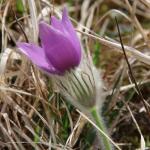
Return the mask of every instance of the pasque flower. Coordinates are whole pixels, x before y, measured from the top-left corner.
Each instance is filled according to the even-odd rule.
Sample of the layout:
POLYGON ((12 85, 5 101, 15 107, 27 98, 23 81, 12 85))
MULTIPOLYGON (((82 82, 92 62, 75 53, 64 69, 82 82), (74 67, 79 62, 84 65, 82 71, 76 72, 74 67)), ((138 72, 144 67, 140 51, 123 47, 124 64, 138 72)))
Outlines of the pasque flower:
POLYGON ((62 74, 66 71, 68 71, 79 65, 81 58, 81 50, 80 43, 73 26, 70 20, 69 19, 68 14, 66 9, 64 9, 63 12, 62 16, 62 20, 58 20, 56 17, 52 16, 51 19, 51 25, 49 25, 43 21, 39 23, 39 34, 41 42, 41 47, 36 45, 32 43, 18 43, 17 45, 21 52, 25 54, 33 63, 43 70, 49 73, 56 74, 62 74))
MULTIPOLYGON (((102 89, 103 85, 101 81, 101 76, 100 78, 99 73, 93 64, 90 57, 83 55, 81 65, 76 69, 72 69, 77 66, 78 66, 81 60, 81 48, 80 43, 73 26, 68 18, 68 14, 66 9, 63 10, 62 20, 59 20, 53 16, 51 18, 51 26, 44 22, 40 22, 39 27, 39 34, 41 42, 41 47, 31 43, 18 43, 17 45, 21 52, 25 54, 30 60, 40 68, 45 71, 52 74, 59 74, 53 77, 55 86, 58 91, 68 100, 75 106, 89 115, 101 130, 105 132, 106 130, 104 122, 103 124, 103 119, 99 113, 99 110, 103 104, 103 93, 102 89)), ((112 147, 109 141, 103 134, 99 133, 102 143, 102 148, 100 149, 112 150, 112 147)))

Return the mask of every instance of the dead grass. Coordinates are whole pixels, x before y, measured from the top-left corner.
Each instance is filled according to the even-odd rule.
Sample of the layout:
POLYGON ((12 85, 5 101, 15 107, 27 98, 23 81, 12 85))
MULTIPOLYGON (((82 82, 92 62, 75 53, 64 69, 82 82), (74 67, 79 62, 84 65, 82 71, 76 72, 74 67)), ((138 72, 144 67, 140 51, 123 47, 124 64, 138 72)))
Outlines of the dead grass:
POLYGON ((0 71, 0 149, 19 150, 34 149, 38 150, 53 149, 96 149, 99 145, 98 141, 95 137, 95 130, 91 129, 90 121, 88 120, 59 94, 58 91, 53 91, 52 76, 48 77, 22 55, 18 51, 15 45, 16 42, 25 40, 24 32, 30 42, 38 43, 38 22, 42 19, 49 21, 50 15, 53 14, 60 17, 62 8, 67 4, 69 13, 81 40, 85 50, 90 52, 93 57, 98 47, 99 52, 96 58, 97 65, 103 74, 105 85, 104 89, 106 93, 106 102, 104 106, 103 113, 113 140, 119 145, 121 149, 145 149, 145 147, 150 147, 149 131, 150 120, 142 103, 137 93, 137 91, 129 76, 129 71, 124 58, 122 49, 119 40, 117 28, 114 19, 114 15, 118 18, 121 34, 130 65, 137 83, 144 98, 146 106, 149 110, 150 96, 150 35, 149 15, 150 3, 148 0, 131 1, 125 0, 120 1, 112 0, 99 0, 95 1, 89 0, 78 1, 72 0, 67 1, 61 0, 56 1, 40 0, 22 0, 18 1, 12 0, 0 0, 0 20, 1 31, 0 42, 1 48, 0 71), (20 24, 22 25, 22 30, 17 22, 12 11, 14 11, 20 24), (16 3, 21 5, 16 7, 16 3))

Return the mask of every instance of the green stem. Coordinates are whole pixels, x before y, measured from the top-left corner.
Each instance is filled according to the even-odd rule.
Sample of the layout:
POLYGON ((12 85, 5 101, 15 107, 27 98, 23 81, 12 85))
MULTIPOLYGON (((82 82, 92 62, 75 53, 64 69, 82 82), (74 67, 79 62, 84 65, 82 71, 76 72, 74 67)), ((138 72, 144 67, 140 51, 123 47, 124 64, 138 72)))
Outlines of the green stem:
MULTIPOLYGON (((103 132, 107 134, 106 128, 104 124, 102 116, 99 114, 97 109, 95 108, 97 107, 93 107, 91 110, 91 114, 96 124, 103 132)), ((112 145, 106 136, 104 135, 99 131, 99 135, 101 140, 102 138, 101 143, 103 144, 104 148, 102 149, 108 150, 112 150, 112 148, 113 150, 112 145)))

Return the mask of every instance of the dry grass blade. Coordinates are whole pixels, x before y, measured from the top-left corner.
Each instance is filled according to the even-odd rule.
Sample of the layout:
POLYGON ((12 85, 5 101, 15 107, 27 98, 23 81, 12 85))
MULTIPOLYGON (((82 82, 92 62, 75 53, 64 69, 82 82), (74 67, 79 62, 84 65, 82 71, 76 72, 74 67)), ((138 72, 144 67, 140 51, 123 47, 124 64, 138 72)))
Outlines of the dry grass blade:
POLYGON ((6 40, 5 35, 6 37, 5 32, 5 26, 6 18, 10 4, 10 1, 8 1, 6 6, 4 12, 2 20, 2 28, 1 26, 2 32, 2 48, 1 46, 2 50, 3 51, 6 47, 6 43, 5 38, 6 40))
POLYGON ((83 130, 83 129, 85 126, 87 122, 87 120, 85 120, 85 118, 80 115, 72 131, 72 132, 68 138, 66 142, 66 146, 69 145, 72 147, 75 145, 78 140, 78 139, 80 135, 83 130))
POLYGON ((4 125, 0 123, 0 128, 5 136, 6 136, 7 139, 10 140, 10 141, 13 145, 15 149, 15 150, 19 150, 19 149, 13 138, 10 136, 4 125))
MULTIPOLYGON (((84 32, 77 30, 78 32, 84 35, 89 36, 89 37, 99 41, 101 43, 107 46, 115 49, 115 48, 119 50, 121 52, 122 49, 120 44, 115 42, 110 41, 98 36, 84 32)), ((150 65, 150 56, 147 55, 142 53, 134 48, 130 47, 125 45, 124 47, 127 52, 131 54, 132 54, 132 56, 136 58, 138 60, 145 63, 145 64, 150 65)))
POLYGON ((141 146, 141 150, 145 150, 145 141, 143 135, 137 122, 128 104, 125 103, 126 106, 129 111, 134 122, 139 133, 141 137, 141 144, 140 142, 141 146))
POLYGON ((37 18, 37 14, 36 5, 34 0, 28 0, 30 11, 32 25, 33 37, 33 41, 36 42, 37 42, 38 38, 38 29, 37 18))
POLYGON ((24 36, 27 43, 29 42, 28 38, 23 28, 16 15, 13 9, 12 10, 12 11, 14 15, 16 22, 20 28, 24 36))
POLYGON ((130 65, 125 51, 121 36, 119 26, 117 19, 118 18, 115 18, 116 22, 119 35, 120 41, 124 55, 126 61, 129 69, 129 74, 130 72, 131 79, 135 85, 135 87, 138 92, 139 97, 143 104, 147 112, 147 113, 149 116, 150 118, 150 112, 148 107, 147 104, 146 104, 142 94, 134 77, 131 66, 130 65))

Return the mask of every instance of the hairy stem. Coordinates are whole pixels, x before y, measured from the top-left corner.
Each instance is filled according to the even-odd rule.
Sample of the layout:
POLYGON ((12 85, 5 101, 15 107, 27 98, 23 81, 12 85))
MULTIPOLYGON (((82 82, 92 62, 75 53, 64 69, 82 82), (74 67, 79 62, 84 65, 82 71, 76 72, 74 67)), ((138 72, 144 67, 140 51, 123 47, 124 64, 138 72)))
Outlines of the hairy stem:
MULTIPOLYGON (((97 107, 93 107, 91 110, 91 114, 96 124, 103 132, 107 134, 107 130, 105 125, 104 124, 102 116, 101 116, 96 108, 97 107)), ((100 132, 99 131, 99 135, 98 133, 100 140, 101 138, 102 149, 107 150, 112 150, 113 149, 112 145, 107 137, 100 132)))

